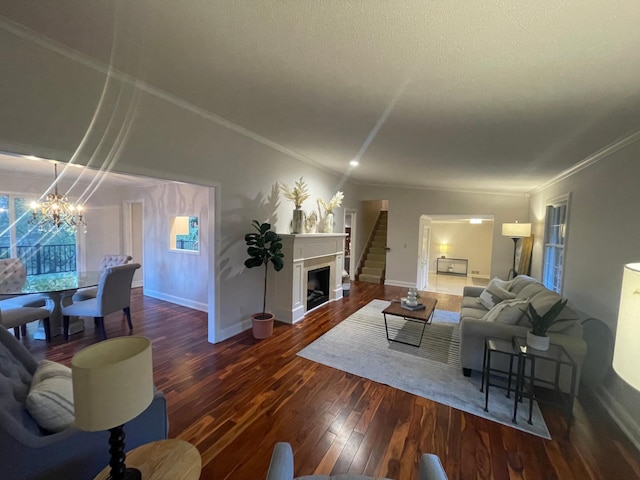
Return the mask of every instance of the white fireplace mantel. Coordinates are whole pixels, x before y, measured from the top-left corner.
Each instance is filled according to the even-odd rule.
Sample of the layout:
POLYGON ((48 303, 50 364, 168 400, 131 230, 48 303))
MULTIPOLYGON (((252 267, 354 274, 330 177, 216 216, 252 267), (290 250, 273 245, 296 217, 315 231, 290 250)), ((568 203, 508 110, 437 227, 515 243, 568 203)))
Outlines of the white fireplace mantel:
POLYGON ((289 323, 299 322, 307 312, 306 302, 307 282, 307 274, 310 270, 330 265, 330 283, 329 302, 342 298, 342 277, 345 233, 319 234, 279 234, 282 239, 284 259, 284 268, 279 272, 269 268, 269 286, 268 305, 269 309, 275 316, 277 320, 289 323))

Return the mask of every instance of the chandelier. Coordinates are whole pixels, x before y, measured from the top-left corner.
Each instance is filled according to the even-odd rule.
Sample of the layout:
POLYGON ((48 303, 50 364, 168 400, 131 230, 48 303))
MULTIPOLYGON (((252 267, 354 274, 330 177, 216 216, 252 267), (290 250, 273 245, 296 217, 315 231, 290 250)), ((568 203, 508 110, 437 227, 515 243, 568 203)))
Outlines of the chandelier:
POLYGON ((39 203, 35 201, 31 203, 32 217, 28 222, 31 225, 35 225, 42 231, 48 230, 53 227, 64 227, 74 230, 79 226, 86 227, 86 222, 84 221, 83 206, 74 204, 69 202, 66 195, 59 194, 57 184, 57 163, 54 163, 54 193, 47 193, 43 200, 39 203))

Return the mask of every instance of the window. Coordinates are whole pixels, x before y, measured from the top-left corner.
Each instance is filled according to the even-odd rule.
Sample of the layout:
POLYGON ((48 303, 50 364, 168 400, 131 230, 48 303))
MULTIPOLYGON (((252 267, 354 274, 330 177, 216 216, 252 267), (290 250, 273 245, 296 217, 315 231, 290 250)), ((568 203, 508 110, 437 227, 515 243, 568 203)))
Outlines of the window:
POLYGON ((199 220, 197 216, 176 216, 171 218, 170 223, 170 249, 175 250, 195 252, 199 252, 199 220))
POLYGON ((545 229, 545 243, 543 277, 543 283, 547 288, 561 294, 562 289, 564 262, 566 254, 566 241, 568 222, 569 201, 570 199, 569 194, 552 200, 550 200, 546 208, 545 229))
POLYGON ((54 227, 46 231, 41 231, 38 227, 28 224, 31 217, 31 210, 30 206, 32 199, 23 198, 5 195, 0 195, 0 258, 16 257, 21 259, 27 271, 28 278, 32 276, 53 275, 58 276, 65 273, 76 271, 76 236, 75 231, 62 227, 58 228, 54 227))

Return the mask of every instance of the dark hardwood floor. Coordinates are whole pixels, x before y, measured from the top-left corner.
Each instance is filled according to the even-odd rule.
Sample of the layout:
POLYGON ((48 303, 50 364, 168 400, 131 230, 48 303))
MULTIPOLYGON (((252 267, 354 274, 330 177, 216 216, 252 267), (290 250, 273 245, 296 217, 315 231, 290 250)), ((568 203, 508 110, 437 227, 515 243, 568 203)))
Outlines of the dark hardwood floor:
MULTIPOLYGON (((570 439, 566 439, 564 418, 558 410, 542 407, 553 439, 549 441, 296 356, 297 352, 374 298, 390 299, 406 294, 406 289, 353 282, 350 296, 314 311, 297 325, 277 323, 273 337, 262 341, 253 340, 249 330, 217 345, 207 344, 207 321, 204 313, 142 296, 141 289, 134 289, 132 308, 134 332, 152 338, 155 382, 167 395, 171 437, 185 439, 198 447, 203 459, 202 479, 264 479, 274 444, 278 441, 290 441, 295 453, 295 475, 348 472, 399 479, 417 479, 417 462, 422 451, 439 454, 450 479, 524 479, 531 480, 640 479, 640 454, 584 390, 575 405, 575 419, 570 439)), ((91 321, 86 321, 87 331, 73 336, 67 344, 58 336, 49 344, 27 338, 22 341, 37 356, 69 364, 73 353, 100 339, 91 321)), ((104 321, 109 337, 129 333, 121 314, 113 314, 104 321)), ((424 294, 437 296, 439 309, 459 311, 461 297, 444 294, 424 294)))

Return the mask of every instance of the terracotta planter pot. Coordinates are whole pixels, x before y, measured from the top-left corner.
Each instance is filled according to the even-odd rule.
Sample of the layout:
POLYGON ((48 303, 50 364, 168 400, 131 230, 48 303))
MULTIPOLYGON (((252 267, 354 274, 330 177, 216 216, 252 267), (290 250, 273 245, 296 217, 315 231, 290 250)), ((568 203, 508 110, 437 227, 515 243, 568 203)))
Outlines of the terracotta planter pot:
POLYGON ((272 335, 273 331, 274 316, 270 313, 256 313, 251 316, 252 320, 252 334, 255 339, 263 339, 267 338, 272 335))
POLYGON ((527 334, 527 338, 526 342, 528 346, 534 349, 545 351, 549 349, 549 336, 539 336, 534 334, 529 331, 527 334))

